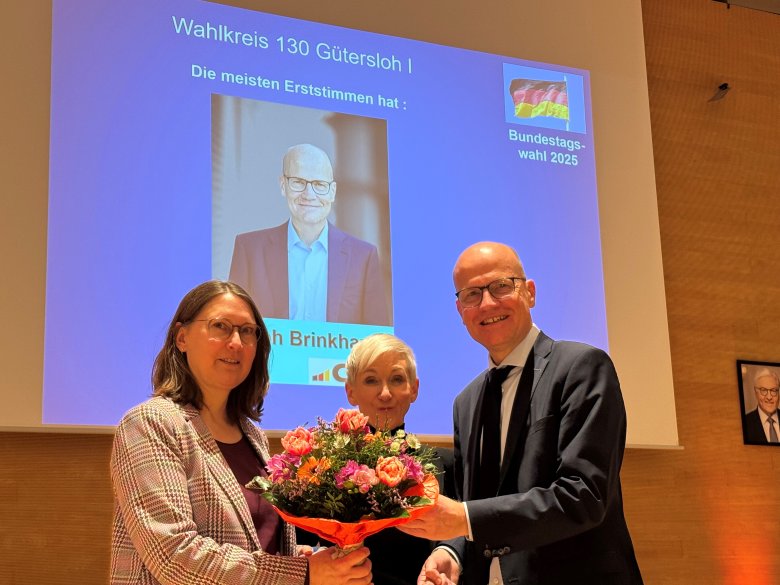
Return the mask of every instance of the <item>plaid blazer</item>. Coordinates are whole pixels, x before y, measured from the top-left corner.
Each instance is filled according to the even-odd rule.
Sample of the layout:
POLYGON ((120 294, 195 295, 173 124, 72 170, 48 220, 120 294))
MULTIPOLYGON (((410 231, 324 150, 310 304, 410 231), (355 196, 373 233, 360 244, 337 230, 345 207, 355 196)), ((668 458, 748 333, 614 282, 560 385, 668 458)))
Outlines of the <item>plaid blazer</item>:
MULTIPOLYGON (((111 554, 111 584, 252 585, 301 585, 306 581, 307 561, 304 557, 270 555, 261 550, 245 499, 239 485, 197 410, 190 405, 178 405, 167 398, 155 397, 131 409, 123 418, 116 431, 111 460, 111 475, 115 499, 111 554)), ((241 425, 252 446, 266 462, 269 457, 268 442, 263 432, 246 419, 241 425)), ((295 537, 293 526, 283 523, 282 555, 294 555, 295 537)))

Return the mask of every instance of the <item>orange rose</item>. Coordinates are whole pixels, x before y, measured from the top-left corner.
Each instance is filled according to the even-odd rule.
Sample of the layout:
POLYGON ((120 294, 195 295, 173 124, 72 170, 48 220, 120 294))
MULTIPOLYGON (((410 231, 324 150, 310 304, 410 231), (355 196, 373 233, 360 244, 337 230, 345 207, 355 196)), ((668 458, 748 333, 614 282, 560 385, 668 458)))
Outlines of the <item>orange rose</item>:
POLYGON ((363 430, 366 426, 368 424, 369 418, 356 409, 348 409, 350 410, 340 408, 336 416, 336 422, 341 432, 346 433, 363 430))
POLYGON ((402 461, 397 457, 380 457, 377 462, 376 469, 377 475, 382 483, 390 487, 394 487, 406 478, 406 468, 402 461))
POLYGON ((371 443, 382 438, 382 436, 381 431, 377 431, 376 433, 366 433, 366 434, 363 438, 366 443, 371 443))
POLYGON ((302 427, 299 427, 291 431, 288 431, 285 436, 281 439, 281 443, 285 451, 293 455, 302 456, 311 452, 313 447, 313 434, 309 430, 302 427))

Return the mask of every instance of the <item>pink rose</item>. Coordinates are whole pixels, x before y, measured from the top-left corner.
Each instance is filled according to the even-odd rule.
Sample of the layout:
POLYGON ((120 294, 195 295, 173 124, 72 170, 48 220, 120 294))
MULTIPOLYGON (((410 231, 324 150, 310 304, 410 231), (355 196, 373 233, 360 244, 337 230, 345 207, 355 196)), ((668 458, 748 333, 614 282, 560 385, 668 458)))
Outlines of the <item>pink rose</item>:
POLYGON ((369 489, 380 482, 374 470, 365 465, 361 465, 352 476, 352 481, 358 488, 361 493, 368 493, 369 489))
POLYGON ((309 430, 302 427, 299 427, 291 431, 288 431, 285 436, 281 439, 281 443, 285 451, 293 455, 303 456, 311 452, 313 447, 313 434, 309 430))
POLYGON ((390 487, 394 487, 406 478, 406 468, 401 460, 397 457, 380 457, 377 462, 376 467, 376 471, 380 481, 384 484, 390 487))
POLYGON ((349 409, 349 410, 341 408, 337 413, 336 418, 336 422, 338 427, 343 433, 347 433, 364 430, 369 420, 369 418, 356 409, 349 409))
POLYGON ((352 480, 352 476, 361 466, 353 460, 348 460, 346 464, 334 476, 337 489, 342 489, 345 487, 345 483, 352 480))

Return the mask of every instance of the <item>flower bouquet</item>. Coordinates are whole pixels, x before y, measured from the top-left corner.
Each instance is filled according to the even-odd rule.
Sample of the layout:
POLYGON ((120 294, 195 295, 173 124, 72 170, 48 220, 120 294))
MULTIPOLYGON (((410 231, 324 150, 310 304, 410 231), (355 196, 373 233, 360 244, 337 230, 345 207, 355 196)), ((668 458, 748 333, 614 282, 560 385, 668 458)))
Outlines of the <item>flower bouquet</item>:
POLYGON ((321 420, 312 428, 299 427, 289 432, 280 440, 285 452, 273 456, 267 463, 268 478, 256 476, 246 486, 261 491, 263 497, 273 505, 283 519, 334 543, 345 552, 360 546, 365 538, 385 528, 401 524, 424 513, 436 500, 438 493, 433 450, 420 444, 415 436, 398 429, 393 435, 388 431, 370 432, 368 418, 357 410, 340 409, 332 423, 321 420))

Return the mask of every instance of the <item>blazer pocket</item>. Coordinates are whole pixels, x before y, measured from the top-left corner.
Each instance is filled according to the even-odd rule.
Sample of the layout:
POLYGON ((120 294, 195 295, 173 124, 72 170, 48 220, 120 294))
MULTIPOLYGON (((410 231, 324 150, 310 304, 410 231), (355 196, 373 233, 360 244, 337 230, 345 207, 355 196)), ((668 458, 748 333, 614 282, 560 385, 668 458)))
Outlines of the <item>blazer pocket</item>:
POLYGON ((529 438, 533 435, 538 432, 544 431, 545 428, 550 426, 550 425, 554 424, 555 419, 555 415, 549 415, 534 422, 531 426, 528 433, 529 438))
POLYGON ((520 491, 525 491, 538 486, 547 486, 553 481, 556 467, 558 427, 556 416, 550 415, 536 421, 530 427, 525 443, 518 476, 518 486, 520 491))

